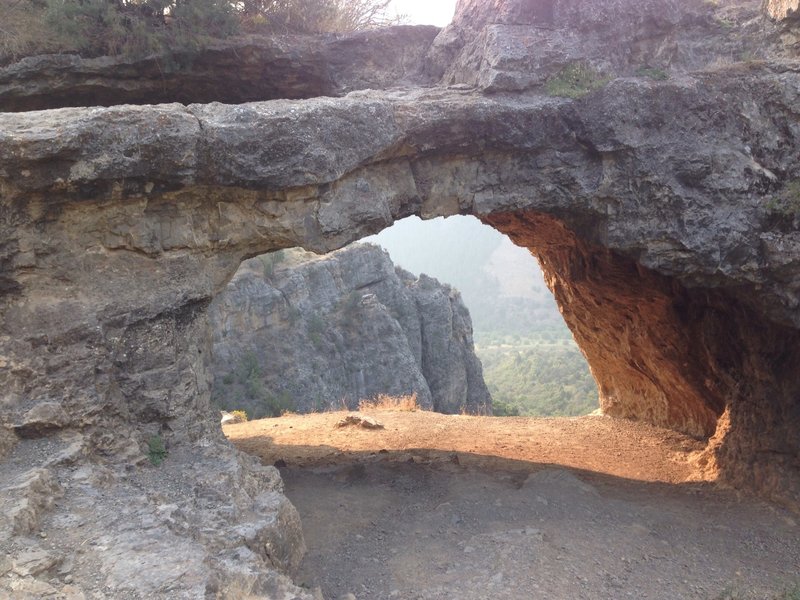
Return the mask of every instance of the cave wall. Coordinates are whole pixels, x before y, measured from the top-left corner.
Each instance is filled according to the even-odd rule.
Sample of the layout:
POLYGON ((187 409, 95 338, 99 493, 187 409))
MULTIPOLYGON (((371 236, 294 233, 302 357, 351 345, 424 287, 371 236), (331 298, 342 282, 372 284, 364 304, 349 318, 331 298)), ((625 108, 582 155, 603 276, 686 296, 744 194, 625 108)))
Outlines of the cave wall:
POLYGON ((529 248, 539 260, 548 283, 577 342, 587 358, 599 387, 601 408, 606 415, 643 420, 705 438, 714 436, 702 459, 708 475, 716 475, 738 487, 757 487, 778 501, 793 502, 800 492, 800 480, 796 475, 800 450, 800 380, 800 331, 766 320, 734 297, 720 290, 690 288, 616 253, 582 240, 561 222, 549 215, 521 212, 488 215, 484 221, 509 235, 519 245, 529 248))

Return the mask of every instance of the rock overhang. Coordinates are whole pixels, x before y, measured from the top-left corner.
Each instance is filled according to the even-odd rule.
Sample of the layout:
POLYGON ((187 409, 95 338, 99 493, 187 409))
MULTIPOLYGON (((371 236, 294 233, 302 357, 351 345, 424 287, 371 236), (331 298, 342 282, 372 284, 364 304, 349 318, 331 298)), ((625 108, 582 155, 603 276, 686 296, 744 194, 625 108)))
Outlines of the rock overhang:
MULTIPOLYGON (((731 85, 728 73, 661 83, 620 79, 586 100, 576 101, 533 95, 488 98, 473 91, 357 92, 340 99, 265 102, 242 105, 170 105, 61 110, 1 116, 6 199, 40 197, 44 205, 70 199, 106 198, 157 205, 159 198, 234 204, 254 201, 286 206, 316 206, 320 238, 333 237, 330 241, 294 239, 295 245, 311 245, 313 250, 330 250, 374 231, 362 230, 339 209, 340 204, 359 205, 359 213, 373 230, 417 210, 430 217, 468 211, 480 215, 526 208, 555 213, 582 230, 582 234, 691 285, 701 281, 727 287, 764 285, 773 257, 764 250, 784 233, 759 228, 770 218, 767 202, 783 187, 799 152, 789 144, 795 128, 789 121, 799 78, 782 73, 780 87, 773 82, 774 70, 766 65, 750 89, 719 97, 731 85), (767 114, 759 100, 786 107, 784 113, 767 114), (716 124, 718 128, 710 145, 703 130, 716 124), (629 221, 637 220, 637 239, 631 239, 629 221), (757 135, 747 134, 746 127, 760 127, 757 135)), ((791 255, 776 263, 784 286, 793 278, 791 255)), ((797 322, 794 307, 788 304, 779 320, 797 322)))
POLYGON ((16 63, 0 67, 0 111, 15 112, 79 106, 110 106, 127 104, 190 103, 224 102, 233 104, 261 100, 341 96, 353 90, 408 84, 433 84, 432 78, 422 72, 422 59, 440 29, 432 26, 397 26, 346 35, 322 35, 245 36, 210 43, 201 50, 175 52, 167 56, 85 58, 78 55, 47 55, 24 58, 16 63))

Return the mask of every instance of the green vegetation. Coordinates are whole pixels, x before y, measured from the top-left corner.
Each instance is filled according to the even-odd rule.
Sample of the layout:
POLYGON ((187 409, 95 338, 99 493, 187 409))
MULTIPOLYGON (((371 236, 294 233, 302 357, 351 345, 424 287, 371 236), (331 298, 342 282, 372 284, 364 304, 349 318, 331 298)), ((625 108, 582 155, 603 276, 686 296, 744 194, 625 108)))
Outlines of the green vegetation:
POLYGON ((660 81, 669 79, 668 73, 662 69, 658 68, 648 67, 644 66, 637 69, 636 74, 639 77, 645 77, 653 80, 660 81))
POLYGON ((19 57, 39 52, 51 52, 57 50, 57 45, 52 39, 50 29, 44 21, 43 16, 45 8, 41 4, 33 11, 30 1, 22 2, 18 0, 0 0, 0 65, 11 61, 19 57))
POLYGON ((778 597, 778 600, 800 600, 800 583, 798 583, 784 591, 781 596, 778 597))
POLYGON ((782 191, 774 196, 766 203, 766 207, 769 212, 785 217, 794 219, 800 215, 800 179, 796 179, 786 184, 782 191))
POLYGON ((167 453, 163 439, 158 435, 154 435, 148 441, 148 457, 150 461, 154 466, 158 466, 163 462, 167 455, 167 453))
POLYGON ((309 337, 315 347, 319 348, 322 342, 322 337, 326 329, 325 321, 321 315, 317 313, 311 315, 308 321, 307 329, 309 337))
POLYGON ((296 409, 296 405, 294 400, 288 392, 283 392, 276 394, 265 394, 263 401, 263 414, 254 418, 271 417, 276 417, 292 411, 296 409))
POLYGON ((493 416, 520 416, 520 409, 516 406, 507 403, 501 400, 497 399, 493 399, 492 406, 492 412, 493 416))
POLYGON ((239 382, 243 383, 251 379, 261 376, 261 369, 258 360, 258 358, 254 352, 250 351, 244 354, 236 370, 236 375, 239 382))
POLYGON ((232 2, 232 6, 239 7, 240 19, 243 29, 249 32, 275 31, 308 33, 327 32, 347 32, 396 23, 397 19, 390 18, 386 12, 392 0, 244 0, 240 2, 232 2))
POLYGON ((263 274, 266 279, 270 279, 274 274, 276 267, 286 261, 286 251, 280 250, 259 256, 258 259, 262 264, 263 268, 263 274))
POLYGON ((582 62, 576 62, 567 66, 556 75, 548 79, 545 85, 546 92, 551 95, 576 99, 582 98, 591 92, 604 86, 609 82, 611 78, 597 71, 587 64, 582 62))
POLYGON ((402 220, 367 241, 374 241, 389 251, 395 264, 416 274, 424 273, 456 288, 469 309, 476 337, 486 341, 487 336, 517 335, 522 337, 535 336, 542 332, 558 331, 558 335, 562 337, 568 333, 551 293, 544 283, 538 265, 527 250, 514 246, 497 231, 479 222, 475 217, 458 217, 439 218, 423 222, 415 217, 402 220))
POLYGON ((389 24, 396 21, 387 16, 388 0, 0 0, 0 64, 8 63, 23 56, 48 52, 78 53, 84 56, 118 55, 137 56, 194 51, 211 41, 245 33, 279 33, 344 32, 389 24))
POLYGON ((584 359, 568 332, 559 337, 556 331, 542 332, 541 336, 522 339, 509 336, 497 343, 489 345, 479 341, 477 353, 483 365, 486 383, 493 397, 494 414, 500 416, 524 415, 529 416, 577 416, 587 414, 598 407, 598 390, 584 359))
POLYGON ((714 20, 716 24, 725 29, 731 29, 735 27, 736 23, 732 20, 728 18, 722 17, 715 17, 714 20))
POLYGON ((234 370, 223 377, 223 383, 231 389, 225 391, 223 398, 215 397, 214 402, 220 408, 240 417, 245 422, 250 416, 255 419, 280 416, 286 412, 295 409, 294 399, 286 392, 275 392, 267 388, 264 382, 263 371, 257 355, 252 351, 244 354, 234 370), (235 406, 236 410, 231 409, 235 406))
MULTIPOLYGON (((11 13, 17 26, 16 37, 24 37, 29 29, 47 37, 38 40, 29 40, 21 48, 18 42, 16 55, 46 51, 63 52, 76 52, 88 56, 112 55, 143 56, 151 54, 195 49, 211 40, 228 37, 239 31, 235 6, 225 0, 139 0, 19 0, 15 3, 3 0, 0 18, 11 13), (20 9, 28 15, 24 18, 19 15, 20 9)), ((0 55, 0 60, 14 58, 0 55)))
POLYGON ((343 319, 346 323, 354 324, 357 319, 362 315, 360 310, 362 298, 362 293, 356 290, 353 290, 339 302, 338 310, 342 313, 343 319))
POLYGON ((484 378, 493 398, 493 413, 498 416, 529 415, 551 416, 587 414, 598 407, 598 393, 585 359, 578 349, 543 279, 538 265, 527 250, 513 246, 502 234, 471 217, 452 217, 423 222, 416 218, 405 219, 371 239, 389 251, 395 264, 418 274, 425 273, 457 288, 471 313, 477 354, 483 365, 484 378))

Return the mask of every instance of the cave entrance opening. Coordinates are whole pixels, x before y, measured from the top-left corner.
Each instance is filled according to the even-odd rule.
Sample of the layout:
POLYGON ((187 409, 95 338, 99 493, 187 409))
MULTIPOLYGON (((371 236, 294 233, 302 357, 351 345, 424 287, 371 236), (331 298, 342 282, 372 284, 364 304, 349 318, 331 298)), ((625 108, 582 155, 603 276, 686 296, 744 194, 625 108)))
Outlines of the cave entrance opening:
MULTIPOLYGON (((689 289, 674 278, 649 270, 634 256, 612 251, 597 242, 592 224, 560 219, 540 212, 518 211, 481 216, 484 222, 511 237, 517 245, 535 252, 567 322, 593 367, 605 413, 630 419, 493 419, 401 411, 359 411, 378 422, 379 432, 356 424, 339 427, 343 414, 294 415, 224 428, 235 446, 281 468, 287 496, 299 508, 309 552, 296 579, 309 588, 319 586, 328 597, 353 597, 353 589, 365 597, 412 597, 418 588, 436 580, 455 597, 468 597, 475 561, 459 559, 475 551, 474 540, 485 541, 487 572, 481 580, 496 576, 496 565, 512 562, 508 584, 526 586, 539 565, 521 562, 534 545, 557 536, 576 550, 599 543, 598 551, 622 542, 615 534, 629 524, 630 514, 648 514, 646 523, 662 524, 664 499, 681 507, 669 532, 679 532, 669 544, 683 548, 696 532, 683 526, 700 518, 696 493, 704 493, 704 505, 726 506, 727 496, 685 482, 715 479, 718 465, 691 461, 713 458, 705 444, 723 415, 728 382, 696 377, 698 373, 746 371, 730 350, 742 345, 735 332, 745 329, 750 314, 716 291, 689 289), (597 530, 597 514, 608 515, 620 509, 597 530), (643 499, 643 505, 623 504, 632 495, 643 499), (649 426, 636 420, 668 427, 688 435, 649 426), (492 548, 509 548, 513 549, 497 554, 492 548), (498 528, 487 533, 487 522, 498 528)), ((380 322, 350 308, 377 310, 373 275, 363 277, 364 257, 351 268, 327 262, 341 253, 357 254, 355 244, 322 257, 293 249, 250 264, 285 277, 293 260, 310 262, 313 274, 290 277, 292 294, 312 282, 307 298, 326 298, 333 310, 315 318, 289 312, 275 321, 243 321, 252 330, 277 323, 291 344, 336 346, 340 338, 328 339, 324 333, 350 313, 348 328, 380 322), (362 275, 344 299, 324 293, 331 283, 362 275)), ((480 246, 480 239, 473 234, 465 245, 471 252, 480 246)), ((281 362, 288 352, 273 347, 271 359, 281 362)), ((380 224, 364 224, 364 231, 378 231, 380 224)), ((422 252, 429 260, 441 250, 422 252)), ((327 362, 305 374, 327 369, 327 362)), ((291 371, 282 368, 281 376, 288 379, 291 371)), ((287 304, 283 291, 275 297, 287 304)), ((737 539, 720 547, 736 547, 737 539)), ((550 558, 561 565, 562 554, 550 558)), ((374 347, 373 356, 387 356, 374 347)), ((480 348, 481 328, 475 333, 480 348)))
POLYGON ((476 353, 482 364, 484 378, 492 398, 493 415, 554 416, 578 416, 590 413, 598 408, 598 393, 588 365, 565 322, 547 285, 538 262, 528 249, 517 246, 505 235, 474 217, 457 215, 426 220, 414 216, 398 221, 378 234, 364 239, 387 250, 396 266, 409 271, 415 276, 428 275, 456 290, 470 312, 476 353))
POLYGON ((598 409, 598 391, 587 364, 562 317, 535 258, 504 235, 474 217, 455 216, 424 221, 415 216, 403 219, 376 235, 323 256, 297 248, 281 250, 246 260, 212 307, 214 399, 221 411, 245 411, 250 418, 357 408, 363 401, 409 404, 444 413, 540 416, 580 416, 598 409))

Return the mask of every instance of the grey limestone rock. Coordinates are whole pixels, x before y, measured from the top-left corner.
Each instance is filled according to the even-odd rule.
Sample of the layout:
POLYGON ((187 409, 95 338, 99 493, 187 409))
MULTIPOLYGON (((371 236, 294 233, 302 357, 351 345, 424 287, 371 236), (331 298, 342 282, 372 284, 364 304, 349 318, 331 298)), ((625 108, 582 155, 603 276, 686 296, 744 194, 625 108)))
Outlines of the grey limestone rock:
POLYGON ((37 110, 67 106, 106 106, 128 104, 174 102, 193 103, 224 102, 233 104, 259 100, 343 95, 353 90, 434 83, 423 71, 423 59, 439 29, 431 26, 397 26, 388 28, 344 35, 308 36, 294 35, 272 36, 246 36, 212 43, 202 49, 175 53, 170 56, 84 58, 77 55, 50 55, 27 57, 14 64, 0 67, 0 111, 37 110))
POLYGON ((427 276, 416 278, 394 266, 385 251, 368 244, 359 244, 322 256, 297 250, 250 259, 242 265, 223 293, 216 298, 209 311, 214 335, 212 370, 214 377, 213 395, 220 406, 227 409, 245 408, 252 417, 279 413, 282 408, 301 412, 358 406, 360 400, 370 400, 382 394, 397 396, 415 394, 421 407, 447 413, 482 413, 491 411, 491 398, 482 377, 482 369, 473 349, 471 319, 457 291, 427 276))

